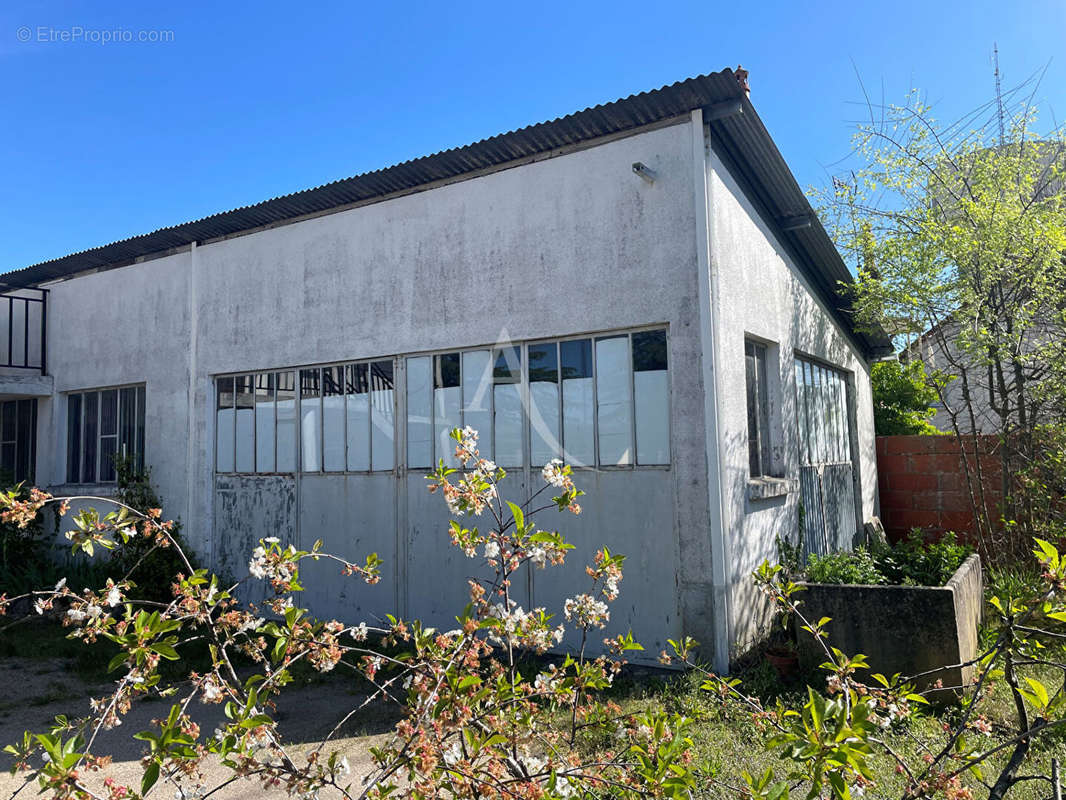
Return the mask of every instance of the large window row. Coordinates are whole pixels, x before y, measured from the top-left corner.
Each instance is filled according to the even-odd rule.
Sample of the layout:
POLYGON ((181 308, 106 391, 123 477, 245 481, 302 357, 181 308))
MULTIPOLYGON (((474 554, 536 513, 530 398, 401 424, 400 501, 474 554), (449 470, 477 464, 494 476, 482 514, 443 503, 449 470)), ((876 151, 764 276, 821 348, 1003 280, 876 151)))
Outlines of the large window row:
POLYGON ((380 361, 221 377, 216 380, 217 399, 216 422, 216 471, 221 472, 256 473, 294 472, 298 465, 304 472, 385 471, 394 469, 394 418, 395 396, 392 360, 380 361))
MULTIPOLYGON (((406 357, 406 458, 409 469, 429 469, 441 458, 453 465, 455 447, 448 434, 455 427, 470 426, 479 430, 481 454, 505 467, 541 466, 556 456, 578 466, 666 465, 670 463, 667 342, 665 330, 655 330, 406 357)), ((393 360, 377 361, 220 377, 216 379, 216 471, 230 473, 390 471, 394 469, 397 401, 393 360)))
POLYGON ((410 468, 429 468, 440 459, 454 466, 454 444, 449 438, 450 429, 469 425, 480 432, 480 453, 503 467, 540 466, 557 457, 577 466, 669 465, 669 390, 666 331, 656 330, 604 336, 533 343, 407 358, 407 461, 410 468))
POLYGON ((115 457, 132 458, 138 470, 144 467, 145 418, 145 385, 72 393, 67 395, 67 481, 71 483, 107 483, 116 481, 115 457))

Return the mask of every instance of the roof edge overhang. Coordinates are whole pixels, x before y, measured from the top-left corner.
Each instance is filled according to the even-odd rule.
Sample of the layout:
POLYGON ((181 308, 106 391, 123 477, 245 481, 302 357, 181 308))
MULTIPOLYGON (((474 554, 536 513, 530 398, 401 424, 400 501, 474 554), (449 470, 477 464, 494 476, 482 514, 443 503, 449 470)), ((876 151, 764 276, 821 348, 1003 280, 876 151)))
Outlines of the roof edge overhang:
POLYGON ((852 283, 850 274, 754 109, 734 70, 703 75, 458 147, 377 170, 46 261, 0 275, 0 290, 34 287, 86 273, 133 264, 184 250, 194 243, 201 244, 343 210, 486 173, 614 136, 626 135, 687 115, 698 108, 707 111, 713 142, 719 144, 752 200, 810 278, 837 318, 869 358, 892 344, 887 339, 857 332, 850 315, 850 305, 840 292, 840 283, 852 283))

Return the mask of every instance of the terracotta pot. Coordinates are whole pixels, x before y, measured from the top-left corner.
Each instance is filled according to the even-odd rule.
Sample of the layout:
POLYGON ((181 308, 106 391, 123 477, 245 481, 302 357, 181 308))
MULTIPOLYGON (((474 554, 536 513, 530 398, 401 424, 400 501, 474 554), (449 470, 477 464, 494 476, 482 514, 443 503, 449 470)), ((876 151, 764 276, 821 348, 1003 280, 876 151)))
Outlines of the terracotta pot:
POLYGON ((792 677, 798 672, 798 656, 797 652, 780 649, 768 649, 765 653, 765 657, 767 661, 775 670, 780 678, 785 679, 792 677))

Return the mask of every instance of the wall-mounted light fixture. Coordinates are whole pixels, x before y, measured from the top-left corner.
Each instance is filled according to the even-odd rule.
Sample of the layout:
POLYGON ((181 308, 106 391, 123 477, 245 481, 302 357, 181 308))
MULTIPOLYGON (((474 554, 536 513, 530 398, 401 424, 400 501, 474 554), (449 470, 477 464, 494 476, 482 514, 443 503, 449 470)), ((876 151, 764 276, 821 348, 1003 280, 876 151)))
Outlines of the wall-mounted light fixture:
POLYGON ((656 172, 640 161, 632 163, 632 169, 634 173, 650 184, 653 183, 657 176, 656 172))

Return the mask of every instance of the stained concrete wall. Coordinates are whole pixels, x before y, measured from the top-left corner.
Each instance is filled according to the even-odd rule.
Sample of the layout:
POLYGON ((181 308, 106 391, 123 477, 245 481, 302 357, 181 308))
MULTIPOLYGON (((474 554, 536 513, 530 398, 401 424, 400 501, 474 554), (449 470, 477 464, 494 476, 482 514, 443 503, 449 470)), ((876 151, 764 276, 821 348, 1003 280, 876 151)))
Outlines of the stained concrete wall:
POLYGON ((877 495, 872 402, 869 380, 869 366, 816 295, 801 272, 712 149, 706 151, 710 213, 711 268, 717 290, 710 313, 716 325, 721 490, 727 523, 726 556, 730 591, 731 646, 740 651, 755 638, 766 620, 766 602, 755 590, 749 575, 764 559, 777 560, 776 537, 798 540, 799 456, 795 371, 795 354, 809 355, 850 373, 853 453, 859 476, 862 520, 874 515, 877 495), (765 499, 748 499, 749 472, 744 345, 748 336, 768 345, 768 379, 771 401, 771 440, 776 473, 792 482, 787 493, 765 499))
MULTIPOLYGON (((309 594, 316 611, 356 621, 390 612, 428 617, 431 624, 449 625, 465 596, 464 579, 481 568, 447 545, 445 505, 425 494, 423 473, 399 467, 395 475, 293 475, 238 480, 214 474, 214 375, 409 354, 656 325, 667 326, 669 341, 671 466, 578 473, 586 514, 551 521, 579 545, 564 573, 539 572, 527 580, 522 601, 558 610, 564 597, 583 590, 581 566, 600 543, 627 555, 629 567, 608 633, 632 629, 652 659, 667 637, 685 633, 704 642, 703 657, 711 660, 725 614, 734 643, 752 634, 756 617, 746 575, 763 557, 773 557, 773 535, 796 531, 795 495, 748 504, 743 339, 746 332, 780 343, 779 375, 786 403, 774 413, 782 421, 777 450, 786 470, 795 474, 795 430, 789 405, 793 348, 818 356, 854 372, 864 511, 871 514, 874 493, 873 439, 866 369, 712 153, 705 154, 705 133, 698 114, 481 176, 234 238, 206 243, 168 257, 54 284, 48 353, 57 382, 41 441, 54 442, 41 472, 56 485, 64 480, 65 392, 129 383, 147 383, 147 459, 165 502, 165 514, 181 517, 190 542, 210 564, 238 569, 255 538, 279 533, 308 548, 317 538, 353 559, 374 550, 387 560, 380 586, 360 588, 320 563, 320 586, 309 594), (725 512, 727 596, 715 617, 712 503, 725 512), (707 375, 717 382, 722 427, 717 437, 707 431, 707 375), (716 444, 723 446, 724 474, 708 483, 708 455, 716 444), (707 347, 712 326, 723 361, 716 378, 707 347), (636 160, 648 165, 657 176, 650 184, 631 172, 636 160), (706 268, 714 271, 716 290, 708 292, 706 268)), ((540 485, 538 471, 525 469, 510 478, 519 497, 540 485)), ((405 452, 401 425, 396 453, 405 452)))
MULTIPOLYGON (((546 520, 576 540, 579 548, 565 574, 540 573, 527 583, 523 600, 559 610, 564 598, 582 590, 582 566, 599 543, 628 555, 631 563, 609 633, 632 627, 650 656, 683 630, 708 641, 709 574, 708 511, 696 261, 693 137, 702 135, 686 118, 591 147, 373 204, 200 246, 164 259, 65 281, 53 287, 55 318, 50 344, 58 392, 143 381, 147 383, 147 458, 171 515, 181 516, 194 547, 213 565, 237 570, 257 535, 293 534, 305 548, 318 538, 353 559, 373 550, 386 559, 385 579, 376 587, 357 586, 327 565, 316 565, 322 586, 309 594, 318 612, 359 619, 397 612, 429 616, 431 623, 446 626, 465 600, 465 578, 479 567, 447 544, 445 504, 425 493, 424 473, 399 469, 397 475, 307 475, 240 479, 214 475, 213 377, 218 374, 380 357, 661 324, 669 330, 672 466, 581 474, 585 515, 546 520), (678 589, 683 560, 695 603, 683 609, 678 589), (659 176, 651 185, 632 173, 633 161, 647 163, 659 176)), ((53 458, 45 474, 61 484, 64 470, 65 404, 61 396, 52 414, 53 458)), ((519 497, 540 481, 538 470, 519 470, 512 479, 519 497)))

